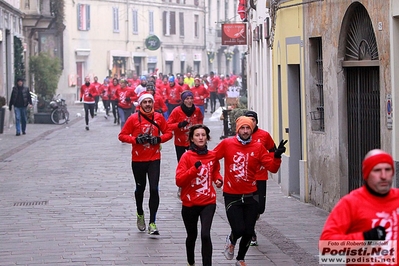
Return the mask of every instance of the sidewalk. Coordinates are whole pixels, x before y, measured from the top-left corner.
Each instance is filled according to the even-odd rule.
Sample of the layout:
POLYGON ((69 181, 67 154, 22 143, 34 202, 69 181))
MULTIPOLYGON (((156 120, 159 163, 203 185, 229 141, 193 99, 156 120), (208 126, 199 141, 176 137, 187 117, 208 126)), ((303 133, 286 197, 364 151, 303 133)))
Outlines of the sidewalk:
MULTIPOLYGON (((162 150, 160 189, 160 204, 157 220, 160 236, 152 238, 147 234, 138 231, 136 227, 134 192, 134 182, 130 166, 131 145, 119 143, 117 136, 121 128, 113 123, 113 119, 106 120, 101 113, 90 122, 90 131, 84 130, 84 119, 75 114, 84 114, 80 105, 68 106, 72 120, 67 126, 27 124, 27 135, 15 137, 15 128, 5 129, 0 138, 0 265, 186 265, 185 242, 186 235, 180 212, 182 203, 176 198, 177 189, 174 183, 174 173, 177 162, 172 140, 164 144, 162 150)), ((257 223, 259 247, 250 247, 245 260, 249 266, 277 265, 318 265, 317 252, 318 238, 328 213, 313 206, 282 195, 279 185, 273 180, 269 180, 266 210, 257 223)), ((225 214, 223 200, 219 190, 217 208, 212 226, 213 256, 213 265, 234 265, 235 261, 227 261, 222 253, 226 236, 230 232, 225 214)), ((211 149, 217 144, 222 133, 222 121, 209 121, 209 113, 204 120, 211 130, 211 149)), ((200 239, 196 241, 196 265, 201 265, 200 248, 200 239)), ((146 220, 148 224, 148 185, 144 204, 146 220)))

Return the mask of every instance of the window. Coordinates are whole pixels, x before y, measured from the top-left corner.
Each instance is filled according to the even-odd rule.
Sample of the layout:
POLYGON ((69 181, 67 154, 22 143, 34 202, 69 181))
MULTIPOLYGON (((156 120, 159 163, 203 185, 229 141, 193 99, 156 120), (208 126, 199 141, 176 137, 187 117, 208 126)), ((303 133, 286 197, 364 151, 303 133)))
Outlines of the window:
POLYGON ((137 10, 133 10, 132 13, 132 30, 133 34, 138 34, 138 12, 137 10))
POLYGON ((176 13, 173 11, 167 12, 169 11, 164 11, 163 14, 163 34, 166 35, 176 35, 176 13))
POLYGON ((150 35, 154 35, 154 13, 153 11, 149 11, 149 33, 150 35))
POLYGON ((82 31, 86 31, 90 30, 90 5, 82 4, 78 4, 77 7, 77 16, 78 24, 77 22, 78 28, 78 30, 82 31))
POLYGON ((170 34, 172 35, 176 35, 176 12, 172 11, 170 13, 170 34))
POLYGON ((199 17, 198 15, 194 15, 194 37, 197 38, 199 37, 199 17))
POLYGON ((310 98, 313 99, 311 103, 311 112, 312 130, 317 131, 325 131, 324 118, 324 103, 323 80, 323 60, 322 45, 322 41, 321 37, 317 37, 309 39, 309 59, 311 63, 310 66, 310 74, 312 77, 313 82, 311 94, 312 94, 310 98))
POLYGON ((180 37, 184 37, 184 14, 183 12, 179 12, 179 25, 180 33, 180 37))
POLYGON ((119 32, 119 11, 117 7, 113 7, 113 31, 115 32, 119 32))

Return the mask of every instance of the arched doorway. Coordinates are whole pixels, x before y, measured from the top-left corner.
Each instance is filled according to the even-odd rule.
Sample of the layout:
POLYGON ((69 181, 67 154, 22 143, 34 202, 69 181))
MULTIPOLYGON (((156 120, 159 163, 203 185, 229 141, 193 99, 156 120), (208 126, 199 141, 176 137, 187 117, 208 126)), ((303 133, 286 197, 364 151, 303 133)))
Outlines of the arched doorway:
POLYGON ((349 19, 346 29, 345 55, 343 65, 346 81, 347 112, 348 158, 348 190, 351 191, 361 186, 363 181, 362 178, 361 164, 364 156, 370 149, 376 148, 380 148, 381 142, 380 105, 379 57, 377 44, 371 20, 365 7, 359 3, 354 3, 349 8, 346 15, 349 19))

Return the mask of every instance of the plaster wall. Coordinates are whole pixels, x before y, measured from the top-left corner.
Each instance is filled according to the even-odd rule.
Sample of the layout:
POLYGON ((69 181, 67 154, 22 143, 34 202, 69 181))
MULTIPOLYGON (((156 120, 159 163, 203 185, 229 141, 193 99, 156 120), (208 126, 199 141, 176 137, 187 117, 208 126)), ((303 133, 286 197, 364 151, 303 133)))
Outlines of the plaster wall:
MULTIPOLYGON (((390 152, 392 139, 390 130, 386 128, 385 103, 386 94, 391 93, 390 44, 390 19, 388 15, 390 11, 389 1, 379 1, 365 0, 361 1, 345 0, 332 0, 313 3, 304 7, 304 23, 305 35, 304 39, 305 53, 305 64, 310 65, 308 54, 309 50, 309 38, 316 37, 322 37, 323 61, 324 117, 326 126, 324 132, 312 131, 309 118, 307 126, 308 174, 309 186, 308 190, 310 202, 326 210, 330 210, 342 196, 348 193, 348 183, 347 146, 348 142, 347 129, 346 98, 346 85, 342 61, 344 60, 346 28, 345 14, 351 4, 360 3, 366 8, 372 22, 377 42, 380 61, 380 72, 381 140, 382 148, 390 152), (378 30, 378 23, 382 24, 382 30, 378 30)), ((306 77, 306 94, 310 96, 314 81, 308 71, 306 77)), ((310 110, 310 98, 307 98, 307 105, 310 110)))

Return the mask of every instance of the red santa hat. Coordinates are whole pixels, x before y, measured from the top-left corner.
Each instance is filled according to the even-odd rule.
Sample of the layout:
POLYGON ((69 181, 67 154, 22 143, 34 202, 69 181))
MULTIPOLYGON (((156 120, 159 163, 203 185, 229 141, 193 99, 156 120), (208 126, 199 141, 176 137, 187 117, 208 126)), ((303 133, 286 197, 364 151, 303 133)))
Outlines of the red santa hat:
POLYGON ((139 105, 141 105, 141 102, 145 99, 149 98, 153 100, 151 101, 154 101, 154 99, 153 95, 147 92, 143 93, 140 95, 140 96, 138 100, 139 105))

